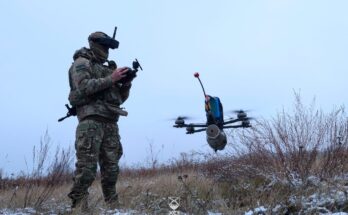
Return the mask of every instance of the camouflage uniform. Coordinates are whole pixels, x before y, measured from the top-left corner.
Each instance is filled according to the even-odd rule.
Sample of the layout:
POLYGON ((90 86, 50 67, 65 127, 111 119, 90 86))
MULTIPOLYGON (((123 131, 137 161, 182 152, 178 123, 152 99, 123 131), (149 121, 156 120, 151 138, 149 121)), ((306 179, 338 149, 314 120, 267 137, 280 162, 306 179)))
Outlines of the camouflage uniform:
POLYGON ((75 207, 88 198, 88 189, 96 177, 97 163, 100 165, 102 189, 105 201, 111 204, 117 202, 117 195, 115 187, 119 171, 118 162, 123 153, 117 123, 119 116, 121 112, 119 106, 129 97, 130 84, 113 83, 111 78, 112 70, 103 64, 104 62, 99 60, 91 49, 83 48, 75 52, 73 59, 75 60, 69 70, 69 79, 71 90, 69 97, 70 104, 76 107, 79 123, 76 130, 76 138, 75 147, 77 160, 73 187, 68 195, 72 200, 73 204, 72 207, 75 207))

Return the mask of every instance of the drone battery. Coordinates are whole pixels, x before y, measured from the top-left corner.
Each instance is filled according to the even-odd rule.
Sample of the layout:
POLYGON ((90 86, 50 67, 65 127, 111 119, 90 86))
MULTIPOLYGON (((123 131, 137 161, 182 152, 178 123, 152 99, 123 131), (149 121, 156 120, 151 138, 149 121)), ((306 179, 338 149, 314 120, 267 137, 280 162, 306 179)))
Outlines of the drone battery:
POLYGON ((223 122, 223 110, 222 105, 219 98, 217 97, 211 97, 210 95, 209 104, 208 102, 209 109, 213 115, 214 118, 217 124, 218 123, 223 122))

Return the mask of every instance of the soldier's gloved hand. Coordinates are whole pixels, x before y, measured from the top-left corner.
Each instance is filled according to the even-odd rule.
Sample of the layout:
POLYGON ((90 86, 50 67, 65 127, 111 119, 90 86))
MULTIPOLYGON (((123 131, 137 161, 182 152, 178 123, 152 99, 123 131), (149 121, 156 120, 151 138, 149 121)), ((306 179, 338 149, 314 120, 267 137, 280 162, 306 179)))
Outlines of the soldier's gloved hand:
POLYGON ((124 83, 123 82, 122 87, 130 88, 132 85, 131 81, 129 82, 124 83))
POLYGON ((111 75, 113 83, 114 82, 118 81, 125 77, 127 72, 128 72, 128 68, 126 67, 123 67, 115 69, 111 75))

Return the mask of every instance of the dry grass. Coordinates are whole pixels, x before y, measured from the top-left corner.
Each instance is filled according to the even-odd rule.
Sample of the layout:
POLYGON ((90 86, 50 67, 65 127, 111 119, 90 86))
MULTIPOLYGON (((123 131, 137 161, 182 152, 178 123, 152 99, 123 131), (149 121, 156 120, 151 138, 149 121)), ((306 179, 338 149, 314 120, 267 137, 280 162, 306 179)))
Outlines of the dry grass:
MULTIPOLYGON (((291 195, 302 196, 308 196, 315 192, 318 192, 317 188, 300 189, 294 190, 288 184, 280 183, 275 183, 261 176, 249 177, 242 175, 240 177, 234 176, 233 180, 230 178, 216 180, 214 176, 209 176, 208 171, 215 169, 217 171, 222 167, 221 160, 215 168, 211 166, 216 162, 212 160, 209 162, 200 164, 200 166, 193 170, 189 168, 186 172, 181 170, 168 172, 167 168, 149 169, 149 173, 146 177, 141 175, 135 176, 121 173, 117 186, 121 204, 121 208, 127 210, 132 209, 144 214, 160 214, 159 210, 166 214, 169 210, 167 198, 172 196, 181 198, 181 203, 180 210, 191 214, 205 214, 206 210, 223 212, 223 214, 241 214, 251 208, 261 205, 266 205, 270 207, 274 207, 280 203, 286 203, 291 195)), ((55 186, 51 194, 39 208, 36 208, 39 211, 46 212, 55 208, 55 212, 63 214, 69 209, 70 201, 66 195, 69 191, 72 184, 69 182, 55 186)), ((1 192, 0 208, 22 208, 25 201, 26 186, 19 186, 16 190, 15 188, 3 189, 1 192)), ((97 179, 90 189, 89 204, 91 209, 91 214, 101 214, 101 208, 108 208, 104 203, 99 179, 97 179)), ((45 188, 41 185, 31 187, 35 193, 32 197, 34 201, 45 188)), ((320 192, 329 192, 329 190, 321 190, 320 192)), ((35 208, 34 204, 27 205, 35 208)), ((231 165, 231 160, 227 162, 231 165)), ((144 168, 141 172, 146 172, 144 168)))
MULTIPOLYGON (((196 172, 190 171, 179 177, 177 173, 160 173, 160 171, 156 175, 144 177, 129 177, 121 175, 117 184, 117 188, 122 208, 127 209, 133 209, 151 214, 161 209, 169 211, 168 203, 167 201, 168 197, 180 197, 182 201, 181 210, 189 212, 195 210, 196 204, 200 207, 207 207, 212 190, 211 187, 214 181, 198 176, 196 172), (200 203, 201 199, 205 201, 200 203)), ((1 192, 0 208, 19 208, 32 207, 44 212, 50 211, 52 207, 61 208, 61 213, 69 208, 70 202, 67 196, 72 183, 64 183, 56 186, 50 195, 40 207, 35 206, 35 201, 27 201, 27 187, 24 185, 20 185, 13 188, 3 189, 1 192), (25 207, 25 202, 28 202, 25 207)), ((97 179, 90 188, 89 204, 92 209, 91 214, 98 214, 100 208, 107 208, 103 201, 101 188, 99 179, 97 179)), ((31 199, 35 200, 39 199, 42 192, 46 189, 44 185, 40 184, 31 186, 31 199)))
POLYGON ((58 148, 57 147, 53 155, 50 154, 51 140, 47 131, 41 140, 38 148, 34 147, 33 152, 33 168, 27 173, 22 173, 15 178, 4 178, 0 177, 0 188, 1 192, 0 205, 1 208, 25 208, 29 207, 39 209, 47 208, 47 204, 51 204, 57 199, 61 199, 62 197, 59 191, 63 189, 69 180, 71 175, 70 167, 72 158, 72 153, 70 149, 67 150, 58 148), (51 156, 53 159, 47 159, 51 156))

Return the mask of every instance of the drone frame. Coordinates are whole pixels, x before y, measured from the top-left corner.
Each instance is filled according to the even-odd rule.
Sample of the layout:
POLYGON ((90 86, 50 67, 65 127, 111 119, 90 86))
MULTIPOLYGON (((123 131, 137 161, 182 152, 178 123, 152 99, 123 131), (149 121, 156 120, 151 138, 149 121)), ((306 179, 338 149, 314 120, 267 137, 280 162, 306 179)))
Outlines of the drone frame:
MULTIPOLYGON (((207 123, 192 123, 186 124, 184 120, 179 117, 178 118, 175 122, 175 125, 172 127, 181 128, 186 128, 187 131, 186 134, 191 134, 200 132, 205 131, 209 125, 214 124, 214 123, 209 124, 207 123), (196 130, 195 129, 195 128, 201 128, 196 130)), ((244 117, 240 118, 231 118, 226 121, 225 121, 221 124, 223 125, 218 127, 221 129, 238 128, 244 128, 251 127, 249 119, 251 118, 247 117, 244 117), (238 122, 242 122, 242 124, 234 125, 230 125, 238 122)))

